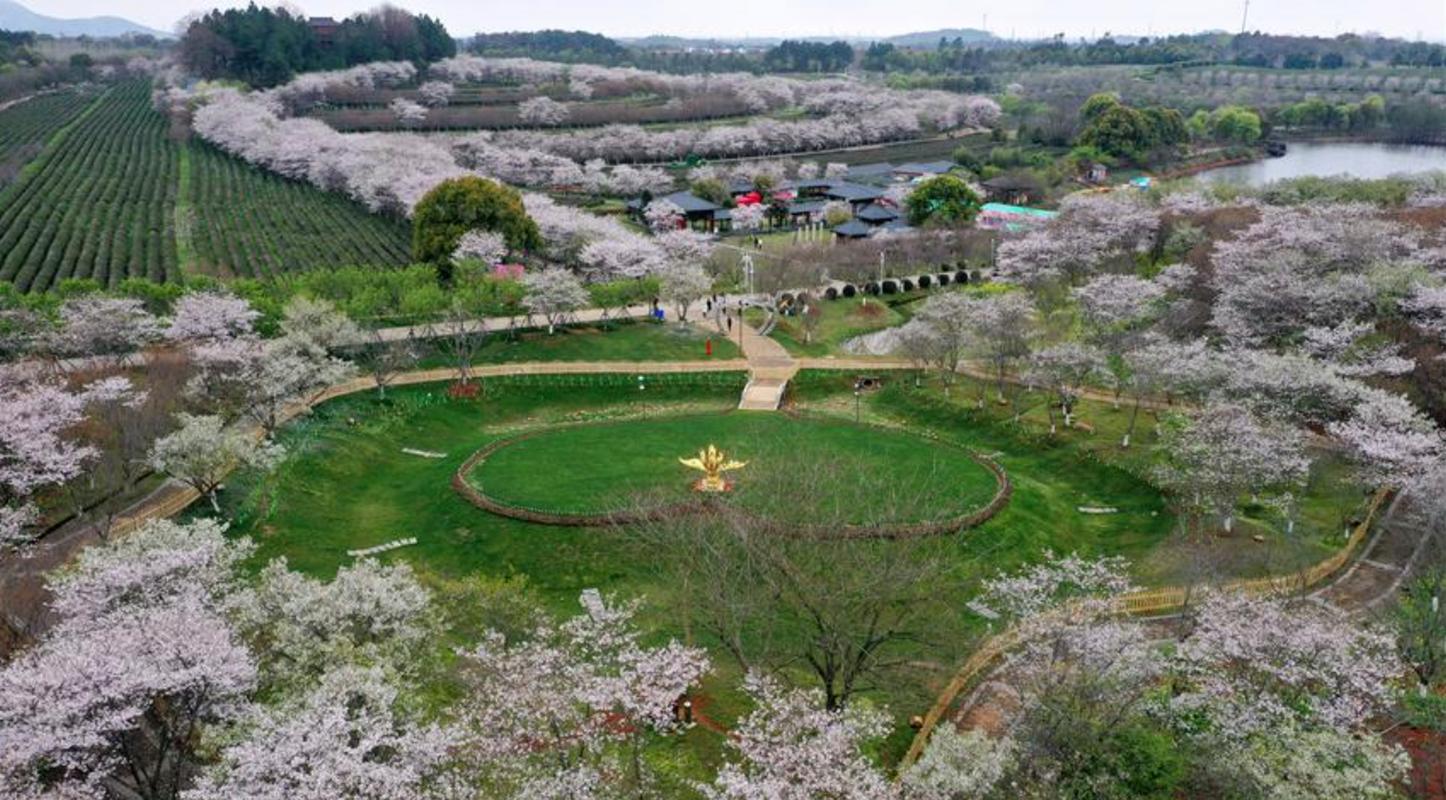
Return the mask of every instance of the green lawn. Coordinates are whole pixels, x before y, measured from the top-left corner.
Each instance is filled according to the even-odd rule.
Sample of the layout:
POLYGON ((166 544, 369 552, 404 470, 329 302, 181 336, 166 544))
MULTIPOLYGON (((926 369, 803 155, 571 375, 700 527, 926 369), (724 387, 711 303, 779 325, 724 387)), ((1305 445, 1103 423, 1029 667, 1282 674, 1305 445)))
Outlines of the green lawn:
MULTIPOLYGON (((898 428, 896 435, 855 424, 851 373, 803 372, 791 385, 795 416, 730 414, 746 376, 740 373, 651 377, 640 390, 634 376, 528 376, 487 380, 480 399, 451 399, 439 384, 392 389, 384 402, 371 392, 331 401, 280 432, 290 455, 272 475, 236 475, 221 496, 234 534, 254 537, 259 547, 255 564, 284 555, 295 569, 325 577, 352 560, 345 551, 415 536, 419 544, 385 553, 382 560, 410 562, 428 581, 477 575, 492 579, 523 577, 552 613, 576 614, 579 591, 589 587, 644 601, 638 618, 653 639, 690 636, 676 609, 687 600, 686 590, 668 583, 654 553, 626 529, 555 528, 498 517, 464 502, 449 486, 453 473, 472 452, 497 439, 563 423, 617 423, 560 428, 524 448, 502 450, 482 475, 488 490, 520 502, 593 508, 652 485, 681 487, 689 477, 674 460, 712 441, 751 463, 736 474, 741 502, 751 480, 787 496, 870 507, 868 480, 908 483, 921 496, 950 498, 976 506, 993 491, 992 479, 916 433, 992 456, 1008 471, 1015 490, 1011 502, 991 521, 947 538, 956 563, 945 606, 959 611, 940 621, 955 643, 987 622, 964 609, 980 579, 1040 559, 1045 551, 1129 557, 1143 586, 1175 582, 1209 562, 1225 576, 1258 574, 1319 558, 1337 545, 1343 518, 1359 509, 1362 496, 1339 463, 1326 459, 1313 478, 1294 537, 1285 537, 1270 514, 1247 508, 1235 537, 1182 541, 1166 501, 1146 480, 1154 418, 1142 413, 1134 447, 1122 451, 1118 439, 1128 414, 1105 403, 1084 403, 1079 418, 1094 430, 1070 429, 1049 437, 1039 395, 1025 395, 1021 422, 1013 425, 1008 407, 976 408, 974 386, 964 380, 945 388, 933 379, 915 389, 911 373, 886 373, 886 388, 859 398, 862 421, 898 428), (790 464, 821 460, 851 468, 834 489, 811 495, 785 483, 790 464), (1080 506, 1113 506, 1117 514, 1085 514, 1080 506), (409 454, 404 448, 441 454, 438 458, 409 454), (613 490, 588 482, 614 480, 613 490)), ((921 712, 964 651, 921 641, 905 657, 938 670, 867 694, 891 708, 899 725, 885 750, 895 755, 908 740, 907 716, 921 712)), ((734 664, 716 649, 715 670, 703 686, 711 717, 727 722, 746 710, 734 664)), ((680 740, 657 743, 653 756, 679 762, 689 774, 716 763, 722 744, 717 736, 697 729, 680 740)), ((838 542, 837 547, 891 547, 891 542, 838 542)), ((918 509, 928 517, 945 505, 918 509)), ((715 645, 699 632, 697 644, 715 645)))
MULTIPOLYGON (((781 317, 771 336, 793 355, 804 357, 820 357, 839 353, 839 345, 853 337, 901 324, 908 319, 910 307, 923 299, 922 293, 881 298, 844 298, 820 303, 821 315, 810 337, 799 316, 781 317)), ((750 324, 758 325, 763 321, 763 311, 748 311, 750 324)))
MULTIPOLYGON (((568 361, 615 361, 728 360, 742 357, 736 343, 717 335, 711 335, 699 328, 672 322, 660 323, 645 321, 621 320, 608 325, 592 324, 563 327, 548 335, 545 328, 510 332, 503 331, 490 334, 474 361, 480 364, 568 361), (706 355, 707 343, 711 338, 712 356, 706 355)), ((448 366, 449 362, 445 357, 434 354, 423 360, 422 367, 448 366)))
POLYGON ((962 451, 907 434, 834 420, 796 419, 769 413, 734 412, 725 414, 693 415, 561 428, 515 442, 493 453, 468 476, 472 483, 500 502, 527 508, 570 513, 596 513, 624 509, 641 502, 675 502, 688 499, 690 482, 700 474, 677 462, 712 443, 749 466, 728 475, 737 485, 725 501, 775 515, 768 500, 781 494, 791 500, 783 511, 789 519, 807 519, 820 511, 837 509, 852 523, 870 522, 866 486, 886 495, 906 491, 920 500, 901 510, 896 522, 927 521, 961 515, 986 504, 996 491, 994 477, 962 451), (810 480, 808 466, 822 464, 846 465, 847 471, 810 480), (883 486, 872 487, 867 476, 887 476, 883 486))

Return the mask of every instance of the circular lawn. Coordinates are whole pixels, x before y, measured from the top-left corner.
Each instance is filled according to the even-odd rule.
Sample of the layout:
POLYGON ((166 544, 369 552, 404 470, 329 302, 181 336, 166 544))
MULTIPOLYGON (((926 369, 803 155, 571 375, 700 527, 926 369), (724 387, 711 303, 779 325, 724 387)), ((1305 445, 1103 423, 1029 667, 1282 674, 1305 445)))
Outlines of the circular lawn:
POLYGON ((953 519, 986 506, 999 490, 995 474, 962 449, 905 432, 839 421, 795 418, 780 414, 736 412, 559 427, 507 441, 476 463, 464 479, 498 505, 556 514, 599 515, 679 504, 696 497, 690 484, 702 474, 678 462, 712 443, 747 466, 725 474, 735 484, 724 500, 779 521, 805 523, 826 520, 856 524, 905 524, 953 519))

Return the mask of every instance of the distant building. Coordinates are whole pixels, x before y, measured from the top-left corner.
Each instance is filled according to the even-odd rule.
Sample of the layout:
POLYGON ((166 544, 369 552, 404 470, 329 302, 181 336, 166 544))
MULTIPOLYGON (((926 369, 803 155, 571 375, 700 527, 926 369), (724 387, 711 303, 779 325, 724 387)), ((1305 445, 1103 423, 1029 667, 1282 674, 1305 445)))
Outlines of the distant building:
POLYGON ((1109 171, 1107 165, 1096 162, 1089 165, 1086 175, 1086 181, 1095 184, 1102 184, 1108 181, 1109 175, 1109 171))
MULTIPOLYGON (((660 197, 653 198, 653 202, 666 201, 673 203, 682 210, 686 222, 689 226, 702 228, 711 231, 731 225, 731 213, 723 207, 685 191, 680 191, 660 197)), ((641 197, 630 201, 626 204, 629 212, 641 219, 647 207, 641 197)))
POLYGON ((1027 205, 1040 199, 1044 193, 1038 181, 1031 176, 1017 173, 1013 174, 1006 173, 984 181, 980 184, 986 193, 987 201, 1015 205, 1027 205))
POLYGON ((949 173, 957 166, 951 161, 942 161, 906 163, 892 169, 890 174, 897 180, 911 180, 932 177, 949 173))
POLYGON ((328 44, 332 42, 342 25, 332 17, 311 17, 308 21, 308 25, 319 42, 328 44))
POLYGON ((875 203, 863 207, 854 213, 856 219, 870 225, 881 225, 896 221, 900 218, 900 214, 894 210, 875 203))

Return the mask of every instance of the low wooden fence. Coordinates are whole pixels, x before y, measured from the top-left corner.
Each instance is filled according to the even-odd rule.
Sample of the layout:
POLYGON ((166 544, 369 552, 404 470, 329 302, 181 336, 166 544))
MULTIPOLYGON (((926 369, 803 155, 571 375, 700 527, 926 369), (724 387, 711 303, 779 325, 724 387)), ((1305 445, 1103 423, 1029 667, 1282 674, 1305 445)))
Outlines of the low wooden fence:
MULTIPOLYGON (((1192 595, 1205 591, 1233 591, 1255 596, 1267 596, 1300 591, 1318 585, 1345 567, 1366 539, 1382 506, 1392 494, 1391 490, 1382 488, 1375 493, 1361 521, 1353 528, 1345 546, 1330 556, 1304 570, 1284 575, 1231 581, 1211 587, 1165 587, 1128 593, 1117 600, 1117 610, 1124 615, 1159 615, 1183 609, 1192 595)), ((900 774, 920 757, 933 731, 965 690, 1008 652, 1020 643, 1019 630, 1012 627, 985 640, 959 668, 923 718, 923 723, 900 764, 900 774)))

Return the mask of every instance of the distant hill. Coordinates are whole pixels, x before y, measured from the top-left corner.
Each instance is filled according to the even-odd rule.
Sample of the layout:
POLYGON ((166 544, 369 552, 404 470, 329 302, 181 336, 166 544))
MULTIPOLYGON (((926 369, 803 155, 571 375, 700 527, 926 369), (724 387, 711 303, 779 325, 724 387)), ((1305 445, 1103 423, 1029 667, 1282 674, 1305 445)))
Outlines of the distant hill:
POLYGON ((952 41, 957 38, 961 39, 967 45, 990 41, 995 38, 990 32, 971 28, 950 28, 928 31, 911 33, 885 38, 881 40, 899 47, 912 48, 935 48, 942 37, 952 41))
MULTIPOLYGON (((854 44, 866 44, 874 42, 886 42, 902 48, 935 48, 941 37, 949 39, 961 38, 967 45, 994 40, 994 36, 986 31, 969 28, 952 28, 904 34, 890 37, 845 36, 791 36, 786 38, 796 41, 828 43, 841 40, 854 44)), ((660 35, 646 37, 617 39, 627 45, 647 49, 702 49, 713 50, 730 48, 763 49, 773 47, 783 41, 783 37, 721 38, 707 39, 660 35)))
POLYGON ((84 35, 97 38, 116 37, 128 34, 148 34, 159 37, 169 38, 171 34, 144 26, 118 17, 104 16, 79 19, 60 19, 36 13, 12 0, 0 0, 0 29, 14 31, 29 31, 39 34, 72 37, 84 35))

